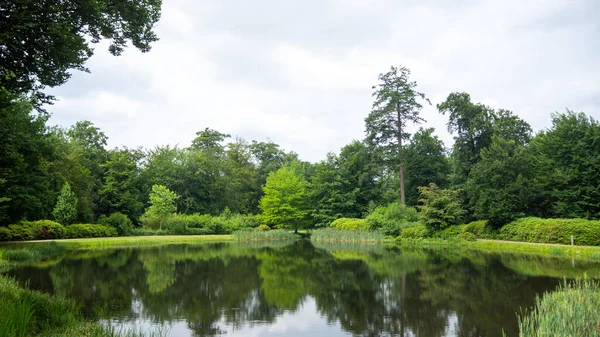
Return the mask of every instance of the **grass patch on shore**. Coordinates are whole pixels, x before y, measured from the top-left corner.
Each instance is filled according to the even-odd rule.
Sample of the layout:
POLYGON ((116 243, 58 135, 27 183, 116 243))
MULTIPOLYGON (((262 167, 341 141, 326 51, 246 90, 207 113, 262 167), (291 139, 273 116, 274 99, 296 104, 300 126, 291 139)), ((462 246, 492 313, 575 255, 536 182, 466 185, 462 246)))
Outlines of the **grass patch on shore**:
POLYGON ((316 242, 352 243, 381 243, 384 236, 382 232, 376 231, 349 231, 330 229, 319 229, 310 233, 310 240, 316 242))
POLYGON ((494 252, 517 253, 542 256, 564 258, 570 258, 578 260, 591 261, 600 261, 600 247, 590 246, 576 246, 553 244, 546 244, 519 242, 513 242, 497 240, 487 240, 481 239, 474 241, 469 241, 452 238, 450 239, 426 238, 427 239, 409 239, 395 240, 396 245, 403 247, 426 247, 445 246, 463 249, 473 249, 483 251, 490 253, 494 252))
POLYGON ((267 230, 263 231, 257 230, 242 230, 234 232, 232 236, 235 240, 240 241, 256 242, 261 241, 294 241, 300 238, 301 236, 292 232, 285 230, 280 229, 276 230, 267 230))
POLYGON ((560 286, 556 291, 546 294, 542 297, 537 297, 533 311, 523 312, 519 315, 519 337, 531 337, 554 336, 558 337, 577 336, 596 337, 600 336, 600 289, 598 283, 585 279, 580 279, 570 284, 566 283, 560 286))

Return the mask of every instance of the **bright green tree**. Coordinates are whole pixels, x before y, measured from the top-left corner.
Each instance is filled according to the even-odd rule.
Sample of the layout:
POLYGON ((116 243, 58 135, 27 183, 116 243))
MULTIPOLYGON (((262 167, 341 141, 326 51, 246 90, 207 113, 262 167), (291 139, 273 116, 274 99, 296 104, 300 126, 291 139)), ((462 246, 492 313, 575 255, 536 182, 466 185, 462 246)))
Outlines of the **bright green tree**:
POLYGON ((422 102, 427 100, 424 94, 416 90, 417 83, 409 80, 410 70, 404 67, 396 67, 392 66, 389 72, 379 75, 379 84, 373 87, 374 100, 372 110, 365 120, 366 124, 367 141, 374 146, 381 147, 386 155, 388 162, 398 168, 400 187, 400 203, 405 204, 405 193, 403 143, 411 136, 407 131, 407 126, 412 123, 419 124, 425 120, 418 115, 423 107, 422 102))
POLYGON ((441 189, 436 185, 432 183, 427 186, 422 186, 418 188, 421 196, 419 208, 421 217, 427 227, 432 230, 440 230, 452 225, 460 224, 463 220, 464 212, 456 190, 445 189, 441 189))
POLYGON ((308 203, 307 182, 295 164, 290 166, 285 166, 276 171, 269 174, 265 186, 263 187, 264 195, 260 201, 260 208, 262 211, 262 217, 264 222, 272 227, 283 228, 293 228, 295 231, 308 225, 308 203))
POLYGON ((51 87, 63 84, 71 77, 70 69, 88 71, 83 64, 94 54, 90 43, 97 43, 104 39, 110 40, 109 51, 114 55, 120 55, 129 42, 143 52, 149 51, 151 43, 159 40, 153 31, 155 23, 160 19, 161 0, 130 1, 126 0, 74 0, 52 1, 0 0, 0 45, 2 49, 0 60, 0 77, 2 81, 1 91, 7 91, 19 95, 34 92, 36 106, 51 101, 53 97, 45 95, 41 91, 46 85, 51 87))
POLYGON ((166 187, 161 185, 154 185, 149 196, 150 201, 150 206, 146 210, 142 217, 143 224, 153 227, 157 225, 159 229, 162 229, 162 225, 167 218, 175 214, 177 210, 175 202, 179 197, 175 192, 173 192, 166 187))
POLYGON ((56 221, 64 225, 68 225, 75 219, 77 212, 77 199, 75 195, 72 191, 69 183, 65 182, 62 188, 55 207, 54 206, 53 215, 56 221))

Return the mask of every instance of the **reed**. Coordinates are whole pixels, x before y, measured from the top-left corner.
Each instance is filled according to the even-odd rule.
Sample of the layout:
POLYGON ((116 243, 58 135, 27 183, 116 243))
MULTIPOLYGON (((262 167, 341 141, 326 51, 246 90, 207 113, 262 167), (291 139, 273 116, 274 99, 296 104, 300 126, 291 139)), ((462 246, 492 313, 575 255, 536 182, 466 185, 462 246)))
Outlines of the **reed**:
POLYGON ((241 230, 233 233, 232 235, 235 240, 240 241, 293 241, 298 239, 301 237, 292 232, 285 230, 270 230, 266 231, 252 230, 241 230))
POLYGON ((556 291, 546 294, 542 297, 537 296, 534 308, 528 312, 523 312, 519 315, 519 337, 540 337, 544 336, 567 337, 596 337, 600 336, 600 292, 599 283, 585 279, 579 279, 572 283, 563 283, 556 291))
POLYGON ((320 229, 312 232, 310 236, 311 241, 318 242, 350 243, 381 243, 384 236, 382 232, 378 231, 347 231, 331 229, 320 229))

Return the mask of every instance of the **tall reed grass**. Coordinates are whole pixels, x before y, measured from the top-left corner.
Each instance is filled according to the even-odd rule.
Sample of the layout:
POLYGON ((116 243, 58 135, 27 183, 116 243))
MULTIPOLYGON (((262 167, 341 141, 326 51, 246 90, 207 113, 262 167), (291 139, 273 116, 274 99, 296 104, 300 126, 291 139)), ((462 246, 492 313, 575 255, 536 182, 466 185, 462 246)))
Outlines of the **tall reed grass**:
POLYGON ((233 233, 232 235, 235 240, 242 241, 293 241, 298 239, 301 237, 292 232, 285 230, 270 230, 266 231, 254 230, 241 230, 233 233))
POLYGON ((519 316, 519 337, 544 337, 548 336, 561 337, 600 337, 600 290, 598 282, 588 280, 584 277, 570 284, 566 282, 555 291, 536 298, 535 307, 529 312, 522 312, 519 316))
POLYGON ((311 241, 320 242, 353 243, 380 243, 383 239, 383 233, 379 231, 344 231, 332 229, 320 229, 312 232, 310 236, 311 241))

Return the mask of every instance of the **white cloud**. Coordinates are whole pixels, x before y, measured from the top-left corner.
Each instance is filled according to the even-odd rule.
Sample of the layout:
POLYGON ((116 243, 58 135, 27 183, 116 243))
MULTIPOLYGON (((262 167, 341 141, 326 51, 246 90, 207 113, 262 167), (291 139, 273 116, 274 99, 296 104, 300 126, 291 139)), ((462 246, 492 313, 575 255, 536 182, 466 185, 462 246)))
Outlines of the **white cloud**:
MULTIPOLYGON (((92 120, 108 134, 110 145, 146 146, 169 144, 187 146, 198 130, 209 127, 247 139, 272 140, 300 154, 301 158, 316 161, 352 140, 363 138, 363 121, 371 107, 371 86, 376 83, 377 75, 393 65, 408 66, 421 89, 437 104, 453 91, 468 91, 475 101, 513 110, 538 129, 550 126, 549 113, 569 107, 598 117, 600 64, 597 60, 599 24, 589 12, 597 5, 592 1, 571 2, 565 1, 462 1, 449 3, 444 1, 308 1, 293 5, 266 0, 244 7, 233 1, 182 1, 166 0, 157 30, 161 40, 145 55, 131 48, 118 58, 106 53, 106 44, 100 44, 89 64, 92 74, 76 74, 69 83, 52 91, 62 100, 50 108, 54 122, 66 126, 82 119, 92 120)), ((433 105, 423 109, 423 115, 448 145, 452 140, 445 130, 446 118, 438 113, 433 105)))

